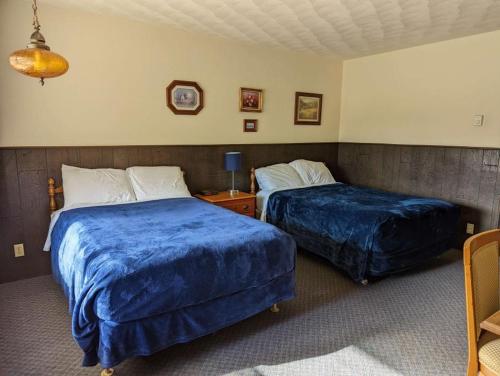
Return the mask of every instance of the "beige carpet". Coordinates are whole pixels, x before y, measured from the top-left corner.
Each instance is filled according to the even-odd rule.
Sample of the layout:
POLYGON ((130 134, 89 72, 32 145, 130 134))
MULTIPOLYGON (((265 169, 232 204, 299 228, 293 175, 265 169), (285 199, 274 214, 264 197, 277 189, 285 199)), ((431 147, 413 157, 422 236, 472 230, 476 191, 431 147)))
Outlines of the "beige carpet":
MULTIPOLYGON (((301 253, 298 258, 297 273, 298 298, 281 305, 281 313, 275 314, 267 311, 219 332, 187 344, 174 346, 150 357, 127 360, 116 368, 116 375, 219 375, 262 365, 274 365, 331 354, 350 346, 354 346, 387 367, 405 375, 464 375, 466 359, 466 335, 463 290, 463 272, 459 251, 453 250, 431 264, 416 271, 391 277, 364 287, 353 283, 321 259, 301 253)), ((36 278, 0 285, 0 376, 40 375, 98 375, 98 368, 80 368, 81 352, 71 336, 70 318, 63 293, 48 275, 36 278)))

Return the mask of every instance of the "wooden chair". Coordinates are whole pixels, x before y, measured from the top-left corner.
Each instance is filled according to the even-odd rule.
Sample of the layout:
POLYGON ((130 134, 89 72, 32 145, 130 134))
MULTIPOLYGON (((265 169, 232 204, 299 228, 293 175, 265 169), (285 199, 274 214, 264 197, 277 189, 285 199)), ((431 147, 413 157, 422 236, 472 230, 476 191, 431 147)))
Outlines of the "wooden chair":
POLYGON ((500 375, 500 336, 480 328, 482 323, 500 310, 499 285, 499 263, 500 229, 496 229, 478 234, 469 238, 464 245, 465 295, 467 314, 468 354, 468 361, 467 376, 485 375, 483 376, 500 375))

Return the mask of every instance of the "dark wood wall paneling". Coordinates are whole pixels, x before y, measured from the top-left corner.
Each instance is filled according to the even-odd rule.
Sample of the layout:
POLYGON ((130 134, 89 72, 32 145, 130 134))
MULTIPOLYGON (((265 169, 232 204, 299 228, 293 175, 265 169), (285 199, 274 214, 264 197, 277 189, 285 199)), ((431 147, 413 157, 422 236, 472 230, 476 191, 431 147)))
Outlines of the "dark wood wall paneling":
POLYGON ((498 227, 500 223, 500 149, 492 149, 456 147, 416 146, 374 144, 340 143, 338 149, 338 166, 337 175, 339 179, 354 184, 374 187, 386 190, 429 197, 438 197, 459 204, 463 210, 459 231, 464 241, 466 221, 476 224, 476 232, 498 227))
POLYGON ((41 251, 49 224, 47 192, 47 177, 55 177, 57 182, 61 182, 61 163, 90 168, 108 167, 121 168, 137 165, 179 165, 186 173, 186 181, 192 193, 208 188, 226 190, 230 183, 230 175, 223 170, 223 154, 227 151, 241 151, 243 155, 243 167, 236 180, 239 189, 248 189, 249 182, 247 172, 250 168, 302 158, 325 161, 332 170, 336 180, 398 192, 445 199, 458 204, 462 207, 462 217, 459 231, 465 239, 465 222, 476 223, 476 231, 498 227, 500 219, 500 149, 341 143, 315 143, 311 144, 274 144, 186 146, 64 147, 42 148, 18 148, 0 149, 0 283, 50 273, 49 254, 41 251), (15 243, 25 243, 25 257, 13 258, 13 247, 15 243))
POLYGON ((304 144, 268 144, 179 146, 68 147, 32 148, 8 148, 0 149, 0 283, 51 273, 49 253, 41 252, 49 224, 47 185, 47 177, 54 177, 57 183, 61 184, 61 163, 88 168, 123 168, 139 165, 179 165, 186 173, 186 181, 193 194, 203 189, 227 189, 230 184, 230 174, 223 169, 223 154, 227 151, 242 151, 242 171, 236 175, 236 184, 241 189, 248 189, 250 168, 302 158, 325 161, 334 171, 337 160, 337 143, 308 143, 304 144), (25 243, 25 257, 14 258, 13 244, 25 243))

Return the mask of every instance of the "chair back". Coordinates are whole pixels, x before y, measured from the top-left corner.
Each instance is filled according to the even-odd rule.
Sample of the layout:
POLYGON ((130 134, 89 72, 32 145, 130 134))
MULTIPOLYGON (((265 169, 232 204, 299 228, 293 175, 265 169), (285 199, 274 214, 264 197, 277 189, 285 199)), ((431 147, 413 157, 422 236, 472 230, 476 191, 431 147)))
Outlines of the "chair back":
POLYGON ((480 323, 500 309, 499 288, 499 259, 500 229, 496 229, 478 234, 469 238, 464 245, 465 296, 466 300, 469 361, 468 375, 477 374, 478 365, 477 346, 477 342, 481 334, 480 323))

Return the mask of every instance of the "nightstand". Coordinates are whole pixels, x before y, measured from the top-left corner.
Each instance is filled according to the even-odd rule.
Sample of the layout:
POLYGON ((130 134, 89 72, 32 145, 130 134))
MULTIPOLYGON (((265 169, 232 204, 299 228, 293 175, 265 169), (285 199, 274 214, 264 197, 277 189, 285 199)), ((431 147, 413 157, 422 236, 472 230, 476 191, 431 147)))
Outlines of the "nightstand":
POLYGON ((226 208, 238 213, 249 216, 255 218, 255 206, 256 196, 252 194, 241 192, 234 196, 230 196, 228 191, 224 191, 226 192, 221 192, 215 195, 204 196, 199 194, 195 195, 195 197, 218 206, 226 208))

